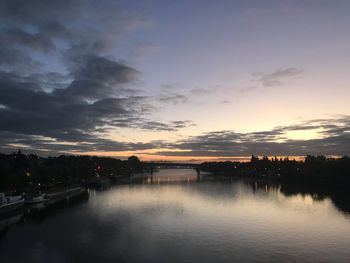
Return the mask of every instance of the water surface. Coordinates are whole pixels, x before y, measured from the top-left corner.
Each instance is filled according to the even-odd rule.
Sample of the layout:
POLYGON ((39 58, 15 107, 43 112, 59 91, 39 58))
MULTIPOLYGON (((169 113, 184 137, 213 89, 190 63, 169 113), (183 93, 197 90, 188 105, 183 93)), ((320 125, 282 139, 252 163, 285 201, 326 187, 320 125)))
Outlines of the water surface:
POLYGON ((350 262, 350 218, 336 207, 329 197, 318 201, 308 195, 285 196, 279 187, 272 187, 260 182, 236 180, 208 180, 205 175, 198 179, 194 170, 162 170, 151 178, 145 179, 143 184, 130 184, 114 186, 106 191, 98 192, 91 190, 89 199, 74 205, 48 211, 44 213, 13 217, 4 231, 0 235, 0 262, 68 262, 261 262, 350 262))

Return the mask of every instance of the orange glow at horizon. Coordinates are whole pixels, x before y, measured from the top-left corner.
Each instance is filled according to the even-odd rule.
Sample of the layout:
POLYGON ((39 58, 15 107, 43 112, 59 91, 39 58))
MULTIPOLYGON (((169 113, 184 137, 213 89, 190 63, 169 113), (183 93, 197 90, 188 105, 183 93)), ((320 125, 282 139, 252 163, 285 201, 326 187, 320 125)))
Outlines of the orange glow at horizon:
MULTIPOLYGON (((141 152, 121 151, 115 151, 97 152, 92 151, 88 152, 75 152, 72 154, 83 155, 104 157, 108 157, 122 159, 126 159, 131 156, 135 155, 142 161, 148 162, 152 161, 159 162, 157 161, 172 162, 190 162, 195 163, 217 161, 223 161, 244 162, 248 162, 251 160, 251 156, 168 156, 153 154, 146 154, 141 152)), ((269 159, 277 157, 279 159, 289 158, 290 160, 303 161, 305 158, 305 156, 268 156, 269 159)), ((259 156, 257 157, 261 158, 264 156, 259 156)))

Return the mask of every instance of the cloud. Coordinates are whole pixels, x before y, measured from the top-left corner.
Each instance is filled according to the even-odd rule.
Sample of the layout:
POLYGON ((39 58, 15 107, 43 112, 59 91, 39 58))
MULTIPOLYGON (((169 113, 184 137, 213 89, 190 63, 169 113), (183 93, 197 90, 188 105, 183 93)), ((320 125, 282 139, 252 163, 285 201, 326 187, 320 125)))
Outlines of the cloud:
POLYGON ((122 84, 129 84, 133 81, 137 81, 137 75, 140 73, 134 69, 105 57, 95 56, 90 55, 86 57, 80 57, 78 62, 75 63, 75 66, 70 73, 73 78, 73 80, 67 88, 55 90, 56 92, 62 96, 70 96, 93 100, 114 96, 119 96, 126 91, 120 88, 122 84))
POLYGON ((278 127, 268 131, 250 132, 220 131, 208 132, 201 135, 188 138, 166 146, 167 150, 157 152, 156 154, 171 156, 209 156, 216 157, 223 156, 230 157, 249 156, 252 154, 258 155, 283 156, 287 155, 292 156, 306 156, 307 154, 340 155, 350 155, 350 116, 344 116, 340 118, 315 120, 308 121, 297 125, 278 127), (314 139, 294 139, 288 138, 288 132, 295 131, 305 131, 318 129, 321 137, 314 139))
POLYGON ((192 127, 197 125, 192 121, 190 120, 184 120, 182 121, 172 121, 171 124, 173 127, 178 129, 188 127, 192 127))
POLYGON ((210 95, 214 93, 218 94, 222 94, 226 95, 231 93, 236 90, 234 87, 226 87, 225 85, 221 84, 217 84, 206 88, 197 88, 189 90, 190 94, 197 96, 206 96, 210 95))
POLYGON ((285 82, 295 78, 301 76, 304 70, 293 67, 283 69, 279 69, 271 73, 253 73, 253 76, 259 78, 259 80, 264 87, 282 86, 285 82))
POLYGON ((186 103, 188 101, 188 97, 175 91, 177 88, 176 86, 167 84, 168 85, 162 85, 160 94, 158 97, 159 101, 163 103, 172 104, 174 105, 186 103))
POLYGON ((172 93, 168 92, 169 93, 160 95, 159 100, 161 102, 166 103, 170 103, 175 105, 187 102, 188 100, 188 98, 184 95, 176 93, 172 93))
MULTIPOLYGON (((46 145, 50 150, 62 148, 62 143, 55 147, 53 143, 44 143, 37 140, 38 136, 58 142, 75 142, 79 145, 66 147, 66 149, 102 149, 104 143, 107 150, 112 146, 118 146, 120 150, 124 144, 102 139, 103 132, 115 128, 133 128, 153 130, 173 131, 191 124, 186 121, 178 121, 167 123, 162 123, 149 120, 145 114, 148 110, 152 111, 147 104, 143 103, 146 98, 141 96, 117 97, 102 98, 98 92, 89 90, 88 94, 85 90, 72 92, 70 87, 51 92, 46 92, 35 86, 35 82, 27 82, 13 74, 3 74, 0 80, 0 122, 0 132, 7 134, 6 138, 2 136, 1 146, 5 146, 14 142, 24 144, 23 139, 18 141, 19 138, 26 138, 25 143, 34 147, 46 145), (96 100, 92 102, 86 101, 87 97, 96 100), (97 129, 100 134, 96 134, 97 129), (30 139, 34 141, 29 143, 30 139)), ((95 86, 98 90, 100 86, 95 86)))
POLYGON ((201 88, 197 88, 190 90, 190 93, 197 96, 206 95, 208 95, 212 93, 213 91, 209 89, 201 88))
MULTIPOLYGON (((106 0, 97 2, 90 0, 63 0, 57 1, 35 0, 31 1, 17 0, 0 1, 0 150, 7 150, 17 146, 30 147, 33 151, 52 152, 86 151, 143 149, 156 146, 152 143, 134 143, 118 142, 105 138, 105 133, 110 130, 124 128, 144 129, 160 131, 174 131, 192 124, 185 121, 163 123, 152 119, 150 114, 155 110, 149 102, 149 98, 141 95, 141 91, 134 88, 138 84, 141 73, 123 61, 118 60, 115 56, 119 41, 129 33, 146 27, 150 24, 147 19, 125 8, 117 1, 106 0)), ((185 100, 178 94, 169 92, 161 99, 174 103, 185 100)))
POLYGON ((26 61, 28 67, 33 61, 42 60, 32 52, 39 52, 50 53, 50 56, 57 56, 70 54, 75 56, 100 53, 106 54, 108 53, 113 54, 118 43, 121 38, 129 33, 149 26, 150 22, 148 19, 134 12, 122 7, 122 4, 118 1, 104 0, 98 2, 91 0, 65 0, 55 1, 35 0, 31 1, 19 0, 5 0, 0 2, 0 16, 1 30, 0 39, 1 53, 7 62, 11 58, 15 58, 16 65, 9 63, 6 67, 17 71, 18 60, 26 61), (22 54, 18 57, 16 54, 22 54))
POLYGON ((254 90, 258 88, 255 86, 249 86, 247 87, 242 88, 239 90, 239 94, 240 92, 241 94, 249 92, 254 90))

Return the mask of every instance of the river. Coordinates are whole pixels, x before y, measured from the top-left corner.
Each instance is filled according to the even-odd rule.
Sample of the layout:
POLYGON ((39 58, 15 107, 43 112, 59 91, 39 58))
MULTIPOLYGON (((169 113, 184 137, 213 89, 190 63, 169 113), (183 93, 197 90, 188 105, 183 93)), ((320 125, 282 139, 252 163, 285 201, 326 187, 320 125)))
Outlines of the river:
POLYGON ((306 194, 285 195, 279 186, 271 186, 261 182, 234 180, 215 180, 203 174, 199 179, 194 170, 162 170, 150 178, 145 177, 143 182, 116 185, 104 191, 90 190, 89 199, 44 213, 20 215, 8 219, 8 226, 0 232, 0 263, 12 262, 48 262, 52 263, 71 262, 350 262, 350 217, 348 213, 338 208, 330 198, 322 198, 306 194))

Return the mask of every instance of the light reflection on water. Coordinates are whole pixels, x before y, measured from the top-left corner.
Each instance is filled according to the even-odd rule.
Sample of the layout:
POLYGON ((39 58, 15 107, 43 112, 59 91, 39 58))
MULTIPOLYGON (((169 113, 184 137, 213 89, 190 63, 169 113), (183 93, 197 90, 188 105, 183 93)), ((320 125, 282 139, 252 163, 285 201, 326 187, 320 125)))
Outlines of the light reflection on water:
POLYGON ((66 209, 59 210, 40 220, 30 220, 10 228, 0 239, 0 262, 48 262, 90 262, 269 262, 347 262, 350 257, 350 220, 342 213, 336 209, 330 199, 316 201, 309 195, 284 196, 279 188, 253 182, 231 181, 208 181, 197 176, 194 170, 164 170, 153 175, 152 183, 146 177, 142 184, 120 185, 103 192, 91 191, 89 201, 66 209))

